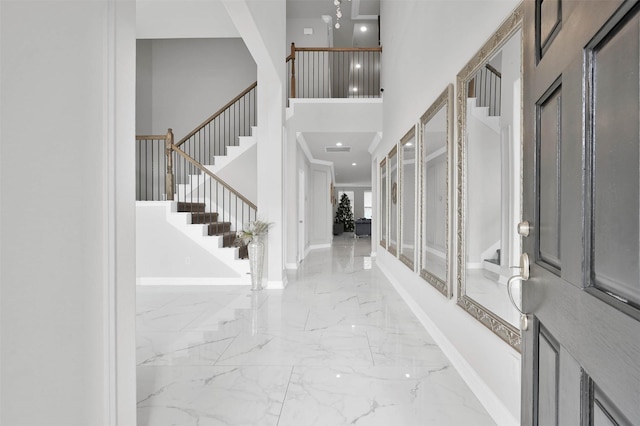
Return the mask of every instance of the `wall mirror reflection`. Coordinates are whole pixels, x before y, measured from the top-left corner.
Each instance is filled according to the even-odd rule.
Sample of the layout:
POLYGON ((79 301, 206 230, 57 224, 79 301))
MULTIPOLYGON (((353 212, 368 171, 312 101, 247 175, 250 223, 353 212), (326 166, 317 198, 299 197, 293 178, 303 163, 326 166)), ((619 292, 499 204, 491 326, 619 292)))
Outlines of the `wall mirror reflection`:
POLYGON ((449 185, 449 158, 453 135, 453 86, 449 85, 445 91, 441 94, 421 118, 420 122, 422 139, 421 168, 421 194, 422 198, 421 221, 421 263, 420 276, 432 285, 448 298, 451 294, 448 275, 449 185))
POLYGON ((388 251, 397 257, 398 251, 398 192, 398 163, 397 146, 396 144, 388 154, 389 192, 389 229, 388 251))
POLYGON ((380 245, 386 249, 387 243, 387 224, 388 210, 387 187, 387 163, 386 158, 381 161, 380 166, 380 219, 380 245))
MULTIPOLYGON (((458 304, 515 348, 520 351, 519 314, 509 301, 506 284, 510 276, 518 274, 519 270, 513 266, 518 265, 521 252, 521 241, 516 229, 521 217, 521 128, 522 10, 519 6, 457 76, 458 119, 458 157, 462 167, 458 168, 459 219, 458 264, 458 304)), ((520 303, 520 294, 514 294, 516 301, 520 303)))
POLYGON ((416 159, 416 146, 415 127, 412 127, 401 140, 400 149, 400 195, 398 203, 400 207, 400 260, 412 270, 414 270, 415 260, 416 220, 416 174, 417 170, 416 159))

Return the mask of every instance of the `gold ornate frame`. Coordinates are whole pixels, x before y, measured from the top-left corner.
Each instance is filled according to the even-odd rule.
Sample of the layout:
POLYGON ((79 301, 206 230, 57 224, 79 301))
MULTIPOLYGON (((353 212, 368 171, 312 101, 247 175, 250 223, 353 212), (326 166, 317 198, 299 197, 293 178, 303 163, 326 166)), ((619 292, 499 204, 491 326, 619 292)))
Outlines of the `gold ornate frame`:
POLYGON ((467 183, 466 178, 466 157, 467 153, 466 140, 467 85, 475 74, 505 43, 518 29, 522 28, 523 14, 523 6, 521 3, 500 26, 497 30, 457 75, 457 91, 456 95, 457 105, 457 132, 458 136, 457 157, 458 182, 457 187, 457 285, 458 294, 456 303, 517 351, 521 352, 521 333, 517 328, 500 317, 472 298, 466 295, 465 269, 466 257, 465 213, 466 203, 465 197, 467 183))
POLYGON ((453 151, 452 147, 454 138, 453 124, 454 120, 453 115, 454 90, 453 85, 449 84, 422 116, 420 120, 419 137, 419 148, 420 168, 419 174, 420 184, 420 236, 419 269, 421 277, 449 299, 452 295, 450 281, 450 262, 451 254, 449 241, 451 237, 450 231, 451 205, 452 188, 451 169, 453 151), (442 108, 446 108, 446 183, 445 248, 446 257, 445 264, 446 276, 444 280, 427 270, 422 263, 424 246, 423 247, 424 229, 425 225, 422 220, 424 211, 426 207, 426 187, 425 183, 426 173, 424 160, 425 156, 425 142, 424 127, 442 108))
MULTIPOLYGON (((397 244, 399 243, 399 231, 398 227, 399 211, 398 204, 393 205, 389 203, 388 216, 388 224, 387 228, 388 236, 388 241, 387 250, 397 258, 398 250, 397 244), (392 226, 395 227, 396 241, 396 245, 393 245, 391 239, 391 234, 392 226), (396 208, 396 219, 394 224, 391 215, 392 208, 396 208)), ((393 172, 390 167, 391 165, 391 159, 396 155, 396 183, 398 182, 399 174, 399 162, 397 156, 398 146, 394 145, 387 156, 387 176, 389 188, 392 188, 392 174, 393 172)))
POLYGON ((388 191, 388 180, 387 159, 386 157, 380 162, 379 169, 379 181, 380 203, 380 218, 381 216, 379 231, 380 229, 380 246, 386 249, 387 247, 388 219, 388 200, 389 196, 388 191), (383 184, 383 178, 385 179, 383 184))
MULTIPOLYGON (((406 203, 402 196, 404 189, 404 166, 405 162, 404 155, 404 146, 413 139, 414 141, 415 153, 414 168, 415 166, 414 179, 415 183, 415 175, 418 175, 419 171, 417 162, 419 153, 417 143, 416 130, 414 125, 401 139, 400 144, 400 148, 398 156, 398 179, 400 190, 400 198, 398 214, 398 244, 399 260, 413 271, 415 270, 415 256, 418 251, 414 247, 414 254, 412 259, 405 255, 402 248, 404 237, 404 220, 403 216, 406 203)), ((416 229, 416 214, 415 216, 417 201, 416 191, 414 187, 414 203, 411 207, 414 211, 414 229, 416 229)))

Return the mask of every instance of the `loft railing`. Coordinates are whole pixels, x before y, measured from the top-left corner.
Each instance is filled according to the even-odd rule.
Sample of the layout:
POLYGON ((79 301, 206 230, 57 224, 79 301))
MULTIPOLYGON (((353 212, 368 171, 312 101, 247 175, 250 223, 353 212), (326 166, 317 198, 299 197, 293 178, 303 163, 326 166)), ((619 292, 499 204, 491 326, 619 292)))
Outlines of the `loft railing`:
POLYGON ((256 125, 257 109, 257 82, 251 85, 175 144, 194 159, 201 164, 208 165, 214 163, 214 156, 226 155, 226 147, 231 146, 238 146, 240 136, 250 135, 252 127, 256 125))
POLYGON ((380 60, 382 48, 298 48, 292 42, 290 55, 286 58, 288 75, 287 98, 380 98, 380 60))
POLYGON ((226 245, 231 245, 235 239, 235 232, 241 230, 244 224, 257 219, 257 206, 175 144, 172 130, 168 129, 166 135, 150 135, 136 136, 136 167, 137 171, 136 194, 137 200, 157 201, 164 200, 177 201, 183 211, 192 212, 192 219, 208 224, 209 235, 224 235, 226 245))
POLYGON ((468 97, 476 97, 476 106, 483 107, 488 107, 490 116, 501 116, 501 73, 489 64, 479 70, 469 84, 468 97))

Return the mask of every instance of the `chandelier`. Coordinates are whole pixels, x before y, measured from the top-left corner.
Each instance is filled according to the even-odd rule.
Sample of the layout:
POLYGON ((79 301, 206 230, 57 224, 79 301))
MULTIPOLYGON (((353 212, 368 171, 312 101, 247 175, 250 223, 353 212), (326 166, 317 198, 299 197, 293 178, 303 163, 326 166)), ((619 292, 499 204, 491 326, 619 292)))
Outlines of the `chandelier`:
MULTIPOLYGON (((336 7, 336 21, 335 28, 338 29, 340 28, 340 24, 339 21, 342 16, 341 7, 342 0, 334 0, 334 4, 336 7)), ((349 0, 350 3, 351 0, 349 0)))

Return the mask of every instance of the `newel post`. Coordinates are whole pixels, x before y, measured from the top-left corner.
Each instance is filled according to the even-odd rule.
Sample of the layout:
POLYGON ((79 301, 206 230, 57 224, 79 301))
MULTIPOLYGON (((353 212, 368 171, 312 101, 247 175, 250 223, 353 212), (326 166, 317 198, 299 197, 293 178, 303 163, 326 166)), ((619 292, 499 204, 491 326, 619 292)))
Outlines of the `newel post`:
POLYGON ((174 184, 173 161, 173 148, 174 136, 171 128, 169 128, 166 135, 165 142, 165 153, 167 157, 166 162, 167 169, 166 170, 166 178, 165 182, 166 200, 174 200, 174 184))
POLYGON ((291 90, 290 94, 291 98, 296 98, 295 67, 295 45, 292 41, 291 46, 291 55, 290 55, 292 59, 291 62, 291 90))

